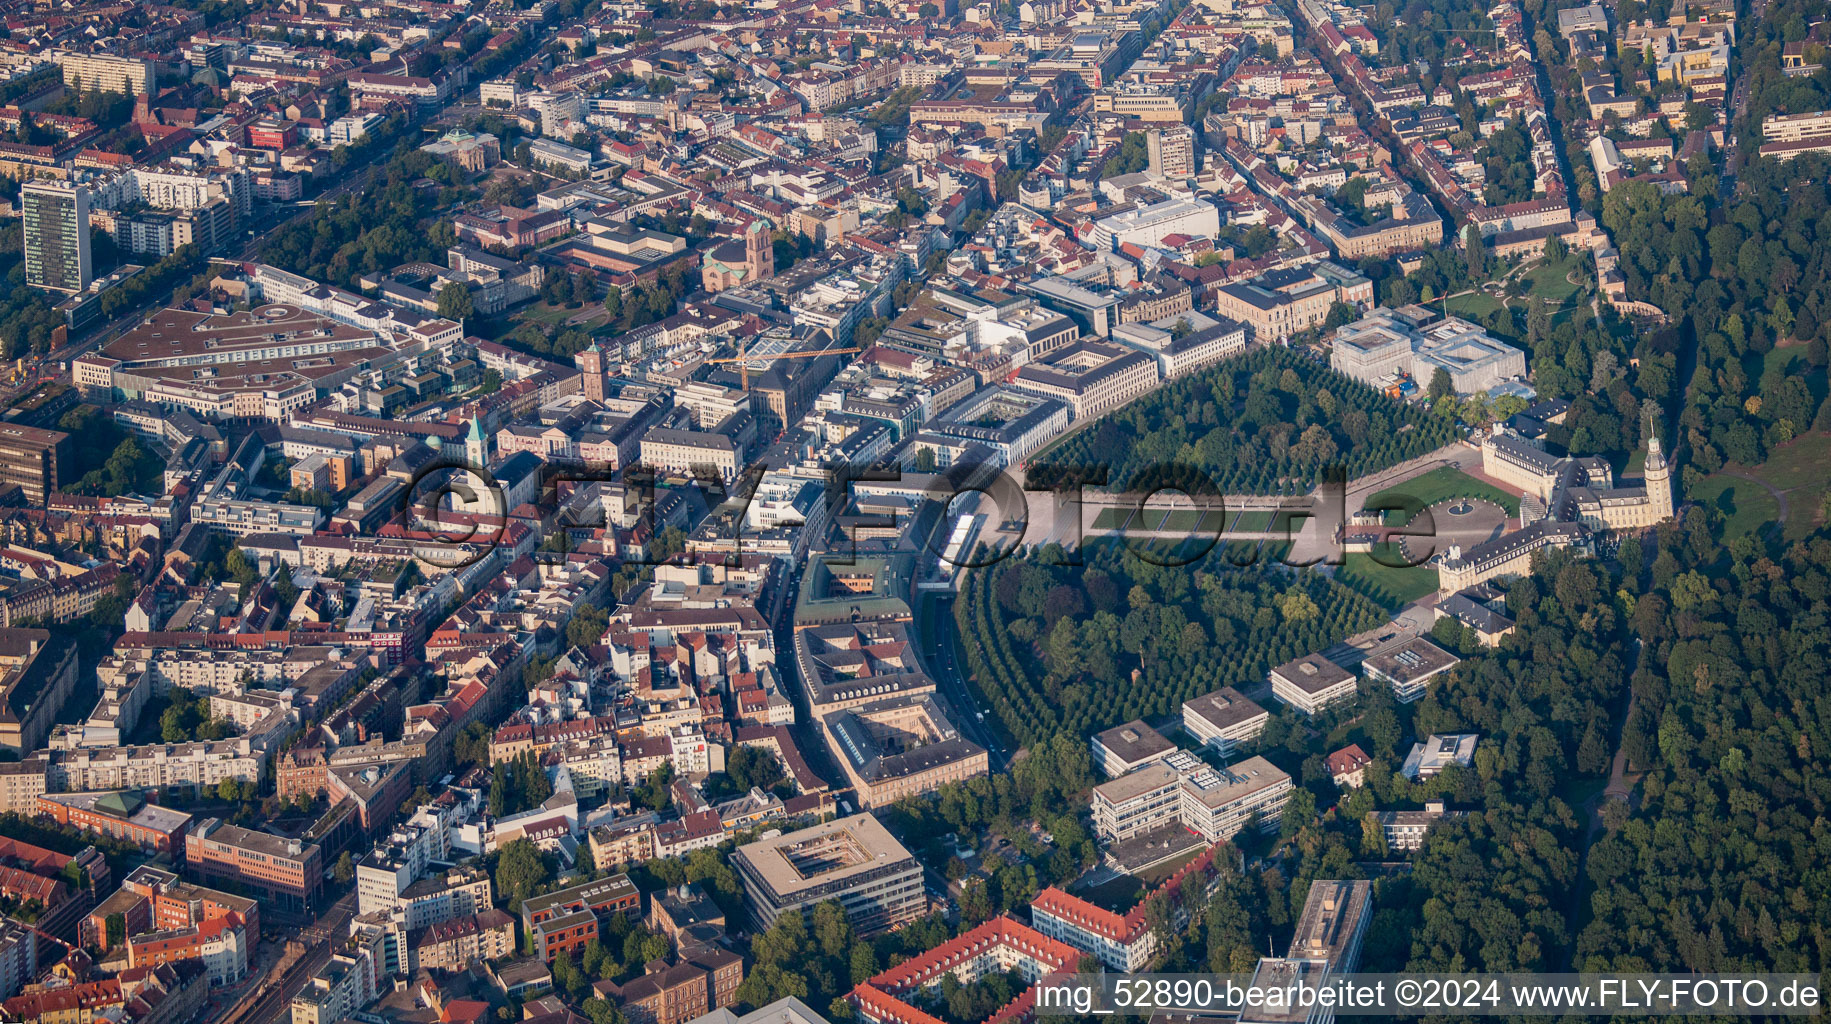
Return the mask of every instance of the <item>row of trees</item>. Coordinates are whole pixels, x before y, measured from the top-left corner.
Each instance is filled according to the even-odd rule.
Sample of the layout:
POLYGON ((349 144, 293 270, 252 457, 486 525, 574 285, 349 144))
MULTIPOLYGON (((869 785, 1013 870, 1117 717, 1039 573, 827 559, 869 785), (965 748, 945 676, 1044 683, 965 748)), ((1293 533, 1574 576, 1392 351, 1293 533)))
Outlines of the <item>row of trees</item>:
POLYGON ((1134 718, 1174 713, 1182 702, 1219 687, 1254 683, 1271 667, 1378 624, 1383 617, 1375 602, 1313 571, 1215 571, 1157 564, 1108 543, 1083 547, 1084 566, 1067 566, 1059 548, 1048 547, 1030 556, 971 571, 954 613, 973 676, 1000 720, 1022 744, 1063 733, 1077 737, 1134 718))
POLYGON ((1521 630, 1497 651, 1469 642, 1459 626, 1438 636, 1466 659, 1416 704, 1399 706, 1384 687, 1364 690, 1357 717, 1294 728, 1286 715, 1276 715, 1260 746, 1278 763, 1301 757, 1301 787, 1286 805, 1274 840, 1243 832, 1234 843, 1263 858, 1247 869, 1223 862, 1220 887, 1199 930, 1171 944, 1171 963, 1161 969, 1248 970, 1267 944, 1282 946, 1315 878, 1376 878, 1376 911, 1364 950, 1363 969, 1375 971, 1559 970, 1571 947, 1570 913, 1577 890, 1583 828, 1564 795, 1573 778, 1599 776, 1609 770, 1609 711, 1625 696, 1632 645, 1611 578, 1594 563, 1565 553, 1542 558, 1533 577, 1517 582, 1508 598, 1521 630), (1382 808, 1415 808, 1429 799, 1443 799, 1466 816, 1435 826, 1409 873, 1389 873, 1372 864, 1396 859, 1372 813, 1382 808), (1452 769, 1419 783, 1395 771, 1413 738, 1434 732, 1475 732, 1481 736, 1473 769, 1452 769), (1373 758, 1362 790, 1337 791, 1321 756, 1345 739, 1359 743, 1373 758))
POLYGON ((1453 425, 1417 414, 1413 409, 1287 349, 1271 346, 1231 359, 1164 386, 1069 437, 1047 458, 1050 464, 1069 467, 1105 466, 1111 486, 1142 490, 1173 485, 1191 493, 1290 493, 1308 491, 1328 467, 1344 465, 1351 477, 1363 475, 1429 452, 1454 438, 1453 425))
MULTIPOLYGON (((1442 797, 1467 815, 1434 828, 1410 873, 1382 873, 1363 960, 1369 970, 1439 971, 1674 970, 1817 970, 1824 958, 1809 936, 1831 904, 1831 863, 1814 823, 1831 810, 1822 678, 1831 658, 1831 533, 1824 531, 1781 552, 1744 538, 1723 546, 1718 513, 1696 508, 1656 532, 1654 559, 1624 558, 1619 568, 1568 552, 1546 552, 1510 590, 1508 611, 1521 626, 1499 649, 1487 649, 1452 624, 1434 634, 1465 660, 1414 706, 1397 706, 1383 690, 1364 694, 1362 717, 1343 728, 1374 754, 1366 788, 1340 796, 1329 783, 1319 754, 1339 740, 1283 723, 1267 741, 1307 756, 1272 850, 1250 833, 1238 842, 1266 859, 1218 858, 1216 885, 1193 926, 1167 937, 1165 969, 1249 970, 1265 947, 1282 945, 1314 879, 1367 877, 1371 861, 1393 857, 1371 812, 1442 797), (1632 769, 1647 772, 1639 811, 1615 803, 1602 816, 1584 871, 1580 867, 1591 828, 1567 797, 1599 784, 1611 764, 1610 720, 1620 715, 1631 687, 1635 699, 1621 741, 1632 769), (1474 765, 1415 783, 1394 772, 1408 736, 1465 731, 1481 735, 1474 765)), ((960 927, 1025 903, 1039 887, 1076 876, 1093 850, 1082 824, 1057 809, 1080 806, 1093 774, 1079 730, 1036 742, 1010 775, 945 786, 935 797, 900 801, 884 817, 927 860, 953 862, 942 830, 970 837, 996 831, 1013 837, 1019 856, 967 880, 960 927), (1030 833, 1030 820, 1052 833, 1053 846, 1030 833)), ((851 935, 837 906, 818 910, 811 925, 792 915, 752 942, 757 968, 740 997, 750 1006, 793 994, 844 1015, 838 996, 900 954, 937 945, 951 930, 932 918, 870 943, 851 935)), ((966 601, 1046 620, 1077 622, 1041 564, 1009 567, 1012 583, 986 569, 966 601)), ((959 1020, 993 991, 943 988, 933 1010, 959 1020)), ((1090 601, 1112 601, 1112 581, 1081 581, 1090 601)), ((1160 604, 1161 579, 1133 583, 1147 604, 1160 604)))

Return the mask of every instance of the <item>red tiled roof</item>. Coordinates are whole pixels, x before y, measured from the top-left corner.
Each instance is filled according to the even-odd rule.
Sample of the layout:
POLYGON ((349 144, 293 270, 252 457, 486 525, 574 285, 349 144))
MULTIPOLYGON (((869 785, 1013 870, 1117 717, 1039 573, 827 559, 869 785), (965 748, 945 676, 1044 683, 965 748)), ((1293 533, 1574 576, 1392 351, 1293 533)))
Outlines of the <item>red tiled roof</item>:
POLYGON ((1356 743, 1330 754, 1325 762, 1332 776, 1347 774, 1365 767, 1370 763, 1370 758, 1356 743))

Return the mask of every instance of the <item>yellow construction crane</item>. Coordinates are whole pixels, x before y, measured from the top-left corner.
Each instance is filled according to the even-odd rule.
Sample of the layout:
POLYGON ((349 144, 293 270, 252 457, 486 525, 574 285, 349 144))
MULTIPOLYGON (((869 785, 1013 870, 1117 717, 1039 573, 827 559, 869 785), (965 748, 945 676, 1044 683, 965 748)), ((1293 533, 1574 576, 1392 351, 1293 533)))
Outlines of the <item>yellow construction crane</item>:
POLYGON ((749 389, 748 374, 748 362, 754 360, 767 361, 777 359, 788 359, 811 358, 830 355, 852 354, 861 352, 866 350, 858 347, 787 352, 770 354, 748 354, 745 346, 741 345, 739 356, 705 360, 709 364, 739 363, 740 367, 741 387, 747 393, 749 389))

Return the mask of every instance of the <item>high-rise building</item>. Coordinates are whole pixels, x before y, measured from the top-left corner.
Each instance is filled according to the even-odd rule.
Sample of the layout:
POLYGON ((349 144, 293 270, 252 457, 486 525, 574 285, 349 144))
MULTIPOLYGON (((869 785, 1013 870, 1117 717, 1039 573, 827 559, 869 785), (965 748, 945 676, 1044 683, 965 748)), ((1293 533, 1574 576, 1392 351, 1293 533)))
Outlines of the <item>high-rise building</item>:
POLYGON ((30 505, 42 507, 48 495, 60 487, 59 467, 67 467, 72 456, 70 435, 63 432, 7 423, 0 425, 0 486, 10 483, 20 487, 30 505))
POLYGON ((24 225, 23 234, 27 284, 67 292, 79 292, 87 288, 93 278, 89 235, 90 191, 85 187, 62 182, 31 182, 23 187, 21 197, 24 225))
POLYGON ((1193 130, 1184 124, 1167 128, 1153 128, 1146 132, 1147 151, 1150 171, 1173 179, 1186 179, 1194 176, 1197 171, 1193 130))

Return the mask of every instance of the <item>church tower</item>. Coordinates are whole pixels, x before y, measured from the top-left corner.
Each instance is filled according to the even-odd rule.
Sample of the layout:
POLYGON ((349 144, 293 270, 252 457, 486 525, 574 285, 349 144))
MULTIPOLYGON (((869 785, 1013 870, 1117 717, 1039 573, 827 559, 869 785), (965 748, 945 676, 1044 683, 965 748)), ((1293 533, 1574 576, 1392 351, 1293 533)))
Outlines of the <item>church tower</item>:
POLYGON ((1674 514, 1673 494, 1668 465, 1663 455, 1657 434, 1649 434, 1648 449, 1644 470, 1644 481, 1655 522, 1670 519, 1674 514))
POLYGON ((599 342, 594 339, 592 344, 575 355, 575 361, 583 375, 583 390, 586 399, 602 404, 606 399, 606 383, 604 371, 604 354, 599 342))
POLYGON ((473 413, 465 443, 466 460, 470 467, 481 469, 487 468, 489 464, 489 442, 478 415, 473 413))
POLYGON ((752 222, 746 233, 746 262, 749 273, 745 284, 751 284, 772 277, 774 270, 773 243, 766 223, 760 220, 752 222))

